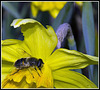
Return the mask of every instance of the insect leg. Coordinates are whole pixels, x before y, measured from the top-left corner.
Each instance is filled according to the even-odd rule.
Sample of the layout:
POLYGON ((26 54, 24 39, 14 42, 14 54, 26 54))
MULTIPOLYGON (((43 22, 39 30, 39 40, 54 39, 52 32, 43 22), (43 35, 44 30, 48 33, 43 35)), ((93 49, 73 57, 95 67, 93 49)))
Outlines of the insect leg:
POLYGON ((32 76, 34 79, 34 77, 30 69, 28 67, 28 69, 32 76))
POLYGON ((9 76, 13 75, 19 71, 21 69, 16 69, 18 70, 9 76))
POLYGON ((42 74, 41 68, 38 69, 41 71, 42 74))
POLYGON ((35 69, 39 76, 40 76, 40 75, 37 70, 35 66, 34 70, 35 69))

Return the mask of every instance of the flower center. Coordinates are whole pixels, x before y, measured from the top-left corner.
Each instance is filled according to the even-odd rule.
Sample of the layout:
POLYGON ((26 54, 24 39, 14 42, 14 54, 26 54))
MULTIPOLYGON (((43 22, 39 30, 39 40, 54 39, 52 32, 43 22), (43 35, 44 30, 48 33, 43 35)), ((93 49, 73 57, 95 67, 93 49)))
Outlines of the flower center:
POLYGON ((18 84, 21 83, 26 83, 28 87, 27 88, 31 87, 32 88, 37 88, 42 87, 53 88, 53 81, 52 74, 50 68, 46 65, 48 64, 44 64, 42 60, 43 59, 38 59, 38 61, 36 61, 36 58, 22 58, 18 60, 15 62, 15 67, 17 68, 13 71, 12 72, 10 75, 8 75, 4 81, 3 85, 2 83, 3 88, 7 88, 8 86, 7 87, 8 82, 10 86, 10 83, 12 88, 12 85, 13 84, 14 84, 13 86, 17 86, 15 87, 18 88, 23 87, 18 84), (7 84, 5 84, 6 81, 7 84))

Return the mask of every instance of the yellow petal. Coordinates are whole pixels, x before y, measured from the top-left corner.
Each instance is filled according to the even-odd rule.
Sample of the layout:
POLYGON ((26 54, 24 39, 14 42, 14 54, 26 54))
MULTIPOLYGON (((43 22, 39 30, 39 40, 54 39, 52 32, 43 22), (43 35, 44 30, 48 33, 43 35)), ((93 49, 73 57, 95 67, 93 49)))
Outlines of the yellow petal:
MULTIPOLYGON (((11 25, 12 26, 17 27, 21 26, 22 28, 21 30, 24 36, 24 43, 25 43, 27 47, 29 47, 32 57, 35 57, 43 59, 45 61, 48 56, 49 56, 56 46, 57 44, 57 37, 52 27, 48 26, 47 25, 47 29, 43 27, 40 23, 32 19, 16 19, 16 21, 15 19, 11 25)), ((25 51, 29 53, 29 51, 28 51, 23 47, 25 51)))
POLYGON ((55 2, 54 3, 52 2, 42 2, 42 4, 40 8, 40 10, 44 11, 51 10, 56 7, 55 6, 54 4, 55 2))
POLYGON ((59 12, 59 10, 57 9, 52 9, 54 10, 50 10, 49 12, 53 18, 56 18, 59 12))
POLYGON ((42 87, 53 88, 53 81, 51 69, 45 64, 43 68, 43 72, 42 70, 43 74, 40 75, 42 76, 38 78, 37 81, 37 87, 41 87, 42 85, 42 87))
POLYGON ((30 2, 37 7, 40 7, 42 4, 42 2, 38 1, 40 2, 33 1, 35 2, 30 2))
POLYGON ((59 11, 62 9, 67 2, 65 1, 63 2, 59 1, 61 2, 56 2, 54 3, 57 9, 59 9, 59 11))
POLYGON ((38 8, 36 6, 35 7, 33 3, 31 3, 31 8, 32 14, 35 18, 37 16, 38 12, 38 8))
POLYGON ((15 39, 5 39, 7 40, 2 40, 2 46, 13 45, 14 44, 21 43, 21 40, 15 39))
POLYGON ((57 70, 53 72, 54 84, 55 88, 97 88, 97 86, 91 81, 89 79, 83 75, 79 73, 74 71, 70 71, 66 69, 59 69, 61 70, 57 70))
POLYGON ((21 47, 20 45, 22 42, 22 41, 14 39, 6 39, 8 40, 3 40, 2 45, 2 60, 11 61, 9 62, 14 62, 18 59, 24 57, 28 57, 30 56, 26 53, 24 51, 21 47))
POLYGON ((60 49, 55 50, 53 54, 52 55, 48 57, 47 62, 48 66, 49 65, 52 70, 57 70, 55 69, 63 68, 67 67, 67 69, 79 69, 84 68, 89 65, 94 64, 98 64, 98 57, 87 55, 80 52, 73 50, 71 50, 63 49, 62 48, 60 49))
POLYGON ((82 4, 84 3, 80 1, 76 1, 75 3, 80 6, 84 5, 82 4))
POLYGON ((12 68, 14 63, 8 61, 2 60, 2 71, 1 80, 3 81, 6 76, 12 72, 10 71, 14 69, 12 68))

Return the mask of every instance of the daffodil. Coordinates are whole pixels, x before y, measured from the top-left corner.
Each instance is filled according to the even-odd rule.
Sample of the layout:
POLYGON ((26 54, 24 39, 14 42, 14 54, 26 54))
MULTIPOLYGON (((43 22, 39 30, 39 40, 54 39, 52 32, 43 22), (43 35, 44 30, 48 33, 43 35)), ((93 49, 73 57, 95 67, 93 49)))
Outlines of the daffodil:
POLYGON ((56 18, 61 9, 63 8, 66 3, 67 2, 31 2, 31 8, 32 14, 35 18, 37 15, 39 10, 44 11, 49 11, 49 12, 53 18, 56 18))
MULTIPOLYGON (((60 11, 64 6, 67 2, 67 1, 53 2, 45 2, 41 1, 43 2, 38 1, 40 2, 33 1, 35 2, 31 2, 31 8, 32 14, 35 18, 37 15, 39 10, 44 12, 45 11, 49 11, 49 12, 53 18, 56 18, 60 11)), ((82 6, 83 2, 80 1, 76 1, 76 3, 77 5, 82 6)))
POLYGON ((40 23, 38 21, 31 19, 16 19, 12 22, 11 26, 14 26, 14 28, 20 27, 21 25, 21 32, 23 33, 24 39, 23 41, 15 39, 10 39, 2 40, 2 88, 55 88, 97 88, 97 86, 85 76, 77 72, 73 71, 70 70, 72 69, 81 69, 86 67, 89 65, 94 64, 98 64, 98 57, 87 55, 77 51, 73 50, 69 50, 62 48, 54 50, 57 44, 57 39, 58 41, 56 34, 51 26, 47 26, 47 29, 40 23), (28 57, 33 57, 38 59, 42 59, 43 63, 44 63, 42 68, 41 66, 41 70, 37 67, 36 66, 36 71, 34 67, 29 67, 20 69, 14 68, 14 64, 16 61, 17 60, 22 58, 26 58, 28 57))

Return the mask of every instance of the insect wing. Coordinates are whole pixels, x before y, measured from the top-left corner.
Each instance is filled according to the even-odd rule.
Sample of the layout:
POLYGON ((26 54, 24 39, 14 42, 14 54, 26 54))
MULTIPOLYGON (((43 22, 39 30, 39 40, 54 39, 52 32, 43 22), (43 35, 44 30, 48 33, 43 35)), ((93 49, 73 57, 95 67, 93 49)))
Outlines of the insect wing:
POLYGON ((17 48, 16 50, 18 53, 18 57, 21 58, 31 57, 31 55, 21 48, 17 48))
POLYGON ((32 66, 36 66, 37 64, 37 59, 35 58, 29 58, 28 61, 31 67, 32 66))

